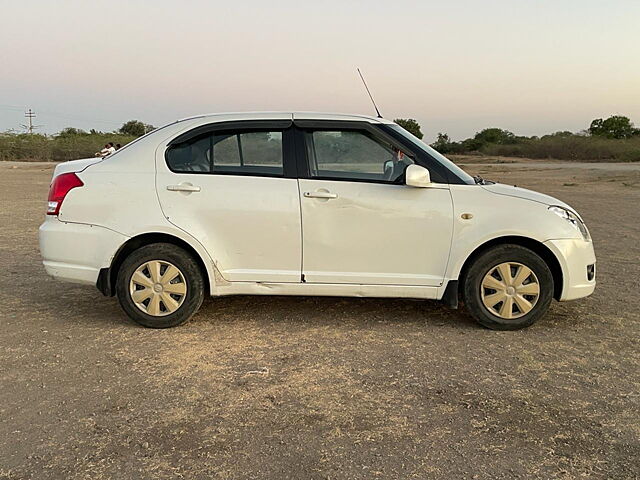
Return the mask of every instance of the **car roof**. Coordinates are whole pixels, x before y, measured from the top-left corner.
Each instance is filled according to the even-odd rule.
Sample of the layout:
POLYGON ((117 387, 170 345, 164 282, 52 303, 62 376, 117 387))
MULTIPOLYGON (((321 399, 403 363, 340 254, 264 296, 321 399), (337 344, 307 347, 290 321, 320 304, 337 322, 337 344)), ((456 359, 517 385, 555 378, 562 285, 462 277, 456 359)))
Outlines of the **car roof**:
POLYGON ((178 122, 190 120, 204 120, 213 122, 224 121, 257 120, 276 120, 289 119, 294 120, 298 119, 311 120, 327 120, 356 121, 374 123, 382 123, 387 124, 394 123, 389 120, 365 115, 321 112, 281 112, 276 111, 272 112, 232 112, 205 114, 188 117, 178 120, 178 122))

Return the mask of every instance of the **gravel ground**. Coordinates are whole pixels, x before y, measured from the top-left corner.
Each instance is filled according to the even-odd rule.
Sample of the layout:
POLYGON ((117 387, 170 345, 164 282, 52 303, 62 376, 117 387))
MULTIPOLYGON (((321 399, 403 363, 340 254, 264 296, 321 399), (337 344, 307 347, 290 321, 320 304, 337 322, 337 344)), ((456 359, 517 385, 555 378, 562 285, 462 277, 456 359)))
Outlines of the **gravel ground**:
POLYGON ((140 328, 127 319, 113 298, 104 298, 95 288, 55 282, 46 276, 38 252, 37 229, 42 220, 52 165, 0 163, 0 306, 0 479, 153 479, 176 478, 199 479, 351 479, 370 478, 471 479, 640 478, 640 356, 639 237, 640 172, 571 167, 517 169, 507 164, 469 166, 471 173, 549 193, 575 206, 583 215, 595 239, 599 285, 591 298, 562 304, 554 302, 548 315, 531 329, 515 332, 493 332, 478 327, 464 311, 450 311, 436 302, 335 298, 235 297, 208 300, 192 322, 180 328, 160 331, 140 328))

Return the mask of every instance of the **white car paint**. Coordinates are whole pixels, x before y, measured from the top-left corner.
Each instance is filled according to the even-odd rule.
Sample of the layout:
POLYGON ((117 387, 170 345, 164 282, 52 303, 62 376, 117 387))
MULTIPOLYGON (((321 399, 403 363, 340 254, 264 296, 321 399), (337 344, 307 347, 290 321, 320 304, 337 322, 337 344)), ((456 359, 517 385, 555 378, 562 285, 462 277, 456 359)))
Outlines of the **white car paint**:
POLYGON ((548 195, 515 186, 500 184, 493 184, 489 185, 484 185, 481 187, 495 194, 508 196, 516 198, 534 201, 546 205, 558 205, 567 208, 571 208, 570 206, 563 202, 548 195))
POLYGON ((523 189, 525 197, 506 196, 483 187, 471 188, 466 185, 450 185, 451 191, 454 202, 454 240, 451 251, 451 261, 446 277, 450 279, 457 278, 465 261, 478 246, 497 238, 512 236, 529 238, 542 243, 548 240, 564 238, 582 240, 580 233, 567 222, 547 210, 549 205, 563 205, 563 202, 556 201, 546 204, 527 198, 529 194, 523 189), (461 218, 464 213, 470 213, 473 217, 467 220, 461 218))
POLYGON ((61 222, 58 218, 48 216, 40 228, 41 235, 47 240, 40 243, 40 249, 44 265, 48 273, 56 279, 69 281, 75 283, 83 283, 95 285, 100 269, 109 266, 114 255, 118 248, 130 238, 105 227, 79 223, 69 223, 61 222))
POLYGON ((109 268, 120 249, 131 239, 150 233, 168 234, 187 244, 196 252, 206 270, 211 295, 251 294, 328 295, 441 299, 449 280, 458 280, 465 261, 484 243, 504 237, 521 237, 543 244, 556 256, 563 273, 562 301, 591 295, 596 280, 586 281, 585 266, 596 262, 591 239, 584 239, 575 227, 548 210, 549 204, 571 208, 554 198, 527 190, 501 185, 433 184, 426 188, 359 182, 229 175, 175 174, 167 167, 164 156, 168 143, 179 135, 201 126, 222 122, 252 120, 333 120, 391 125, 390 121, 371 117, 334 114, 279 112, 205 115, 181 120, 156 130, 103 159, 86 159, 59 164, 53 176, 75 171, 85 186, 68 192, 58 216, 48 216, 40 228, 40 244, 46 271, 57 279, 96 285, 100 270, 109 268), (303 193, 321 191, 337 194, 337 198, 307 198, 303 193), (193 192, 167 190, 173 185, 190 185, 200 189, 193 192))
POLYGON ((452 233, 452 202, 448 184, 432 188, 411 188, 404 185, 387 185, 359 182, 329 181, 310 179, 300 179, 303 231, 303 271, 306 281, 312 283, 341 283, 440 286, 444 279, 452 233), (337 195, 334 199, 304 198, 304 192, 326 191, 337 195), (434 255, 433 251, 445 252, 445 255, 434 255))
POLYGON ((54 178, 59 175, 64 173, 71 172, 79 172, 90 166, 99 163, 104 159, 101 157, 91 157, 93 158, 82 159, 60 163, 55 167, 53 176, 54 178))
MULTIPOLYGON (((300 204, 298 197, 298 183, 296 179, 224 175, 176 174, 169 169, 165 160, 165 152, 168 142, 164 142, 156 149, 156 190, 162 211, 171 224, 199 239, 207 251, 216 253, 214 258, 222 278, 230 282, 252 281, 293 283, 300 281, 300 260, 302 256, 300 204), (201 190, 195 192, 177 192, 166 189, 175 185, 194 185, 201 190)), ((253 115, 251 119, 282 120, 291 120, 291 114, 276 113, 269 115, 253 115)))
POLYGON ((176 192, 167 190, 167 186, 175 184, 175 174, 169 171, 164 172, 159 165, 157 177, 157 191, 161 207, 169 222, 200 240, 207 250, 216 253, 215 258, 222 276, 229 281, 296 282, 300 281, 300 261, 302 254, 300 212, 297 180, 288 178, 261 178, 255 181, 246 177, 206 175, 182 175, 178 185, 197 185, 201 190, 197 192, 176 192))
POLYGON ((564 279, 560 301, 566 301, 573 300, 585 297, 593 293, 595 286, 595 280, 590 281, 585 278, 584 273, 585 261, 587 265, 596 263, 595 255, 591 244, 580 239, 558 239, 554 240, 548 240, 544 243, 554 254, 560 261, 564 279))

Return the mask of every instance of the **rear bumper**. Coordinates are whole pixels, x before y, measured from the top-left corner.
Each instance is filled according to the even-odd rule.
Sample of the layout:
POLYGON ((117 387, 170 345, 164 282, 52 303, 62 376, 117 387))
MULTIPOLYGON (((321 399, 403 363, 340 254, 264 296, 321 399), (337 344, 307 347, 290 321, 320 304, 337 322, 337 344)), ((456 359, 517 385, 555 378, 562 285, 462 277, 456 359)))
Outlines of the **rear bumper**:
POLYGON ((543 243, 553 251, 559 262, 563 273, 563 286, 560 301, 572 300, 588 296, 592 294, 596 286, 595 271, 595 266, 596 260, 592 242, 579 239, 564 239, 560 240, 550 240, 543 243), (593 270, 592 274, 589 273, 589 266, 593 266, 593 270))
POLYGON ((48 216, 39 229, 39 237, 40 249, 45 269, 49 275, 56 279, 69 282, 96 285, 100 269, 109 267, 118 248, 129 238, 118 233, 103 227, 92 225, 62 222, 56 217, 48 216))

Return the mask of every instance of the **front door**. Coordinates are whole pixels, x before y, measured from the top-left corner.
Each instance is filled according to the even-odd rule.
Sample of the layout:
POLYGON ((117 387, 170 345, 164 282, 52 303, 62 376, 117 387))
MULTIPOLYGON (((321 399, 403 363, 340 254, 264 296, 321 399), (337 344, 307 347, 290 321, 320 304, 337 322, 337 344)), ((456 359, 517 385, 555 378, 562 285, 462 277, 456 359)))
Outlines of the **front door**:
POLYGON ((415 161, 392 144, 367 130, 326 128, 305 130, 306 160, 308 164, 308 178, 299 180, 303 235, 303 273, 305 281, 311 283, 330 283, 437 286, 442 284, 448 260, 452 234, 452 200, 447 184, 435 184, 427 189, 404 186, 404 169, 415 161))
POLYGON ((202 127, 195 131, 194 136, 170 145, 168 149, 158 148, 156 186, 163 213, 170 222, 193 236, 204 245, 223 277, 228 281, 273 282, 301 282, 301 230, 298 185, 295 175, 285 175, 285 160, 291 129, 282 127, 282 122, 262 122, 258 127, 255 122, 245 127, 236 123, 232 128, 214 124, 214 130, 202 132, 202 127))

